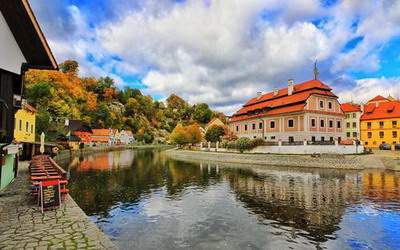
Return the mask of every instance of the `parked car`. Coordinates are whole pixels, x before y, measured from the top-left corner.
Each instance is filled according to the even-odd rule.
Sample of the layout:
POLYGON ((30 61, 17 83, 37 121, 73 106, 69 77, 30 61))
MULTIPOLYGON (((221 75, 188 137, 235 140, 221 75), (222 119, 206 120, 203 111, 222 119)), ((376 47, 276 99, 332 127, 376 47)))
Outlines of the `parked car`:
POLYGON ((387 143, 382 143, 379 145, 379 149, 382 150, 391 150, 391 145, 387 143))
POLYGON ((396 143, 398 144, 395 144, 395 150, 400 150, 400 143, 396 143))

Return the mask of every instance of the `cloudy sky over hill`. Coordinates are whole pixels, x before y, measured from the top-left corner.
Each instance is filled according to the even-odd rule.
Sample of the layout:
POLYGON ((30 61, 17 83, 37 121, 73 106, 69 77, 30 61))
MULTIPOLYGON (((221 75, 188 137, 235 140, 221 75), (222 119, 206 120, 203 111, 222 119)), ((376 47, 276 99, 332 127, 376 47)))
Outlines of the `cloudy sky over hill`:
POLYGON ((31 0, 32 6, 58 62, 68 59, 75 59, 81 64, 81 75, 109 76, 114 77, 120 87, 127 85, 140 88, 145 92, 161 99, 173 92, 194 103, 206 102, 218 110, 230 113, 259 91, 269 91, 275 87, 284 87, 290 77, 299 82, 311 79, 314 60, 318 59, 320 79, 334 88, 334 92, 341 97, 341 101, 365 101, 378 94, 400 97, 400 1, 330 0, 222 0, 218 1, 208 0, 117 0, 109 1, 71 0, 53 1, 31 0))

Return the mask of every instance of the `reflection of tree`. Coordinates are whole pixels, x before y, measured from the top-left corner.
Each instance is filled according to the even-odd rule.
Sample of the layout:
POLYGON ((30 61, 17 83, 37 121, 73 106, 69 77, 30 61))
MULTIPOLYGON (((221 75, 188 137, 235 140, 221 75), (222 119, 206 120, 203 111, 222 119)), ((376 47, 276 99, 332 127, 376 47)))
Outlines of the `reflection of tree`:
POLYGON ((232 170, 225 170, 223 175, 229 182, 233 190, 235 190, 238 199, 244 203, 247 208, 264 219, 271 220, 271 225, 279 227, 283 226, 287 226, 303 230, 300 234, 312 240, 319 242, 323 242, 329 239, 335 231, 339 230, 338 225, 345 210, 346 204, 354 204, 361 196, 361 184, 357 177, 357 174, 342 174, 341 176, 325 174, 321 175, 300 172, 287 174, 283 171, 270 171, 265 175, 258 175, 249 171, 245 171, 238 169, 232 170))
POLYGON ((201 172, 197 164, 190 164, 167 159, 166 156, 158 151, 144 150, 126 151, 101 154, 91 157, 87 157, 81 160, 79 164, 71 170, 70 187, 72 196, 83 210, 89 215, 100 214, 107 217, 110 208, 118 203, 133 203, 137 202, 144 196, 154 190, 165 186, 169 195, 173 198, 179 198, 186 186, 194 185, 205 188, 209 185, 211 174, 201 172), (127 157, 126 152, 128 152, 132 161, 131 165, 127 167, 118 167, 121 165, 120 161, 127 162, 127 157))

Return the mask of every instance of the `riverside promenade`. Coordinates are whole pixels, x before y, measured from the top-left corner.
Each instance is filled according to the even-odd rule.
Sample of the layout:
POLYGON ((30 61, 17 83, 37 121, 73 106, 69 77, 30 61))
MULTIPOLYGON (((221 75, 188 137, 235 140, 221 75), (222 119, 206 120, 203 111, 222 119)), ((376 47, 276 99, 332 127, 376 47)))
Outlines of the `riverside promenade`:
POLYGON ((19 177, 4 190, 0 192, 0 249, 116 249, 115 245, 106 236, 86 215, 69 195, 58 210, 47 211, 43 215, 38 207, 29 195, 28 166, 28 162, 20 162, 19 177))

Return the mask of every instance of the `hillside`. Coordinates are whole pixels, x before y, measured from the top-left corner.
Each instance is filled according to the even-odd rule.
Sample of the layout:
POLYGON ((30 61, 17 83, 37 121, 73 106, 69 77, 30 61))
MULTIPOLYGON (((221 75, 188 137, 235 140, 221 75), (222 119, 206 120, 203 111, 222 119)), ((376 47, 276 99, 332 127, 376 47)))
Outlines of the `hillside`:
POLYGON ((149 143, 156 139, 161 141, 171 132, 178 122, 186 124, 193 123, 205 124, 211 119, 216 116, 224 118, 223 114, 212 111, 207 104, 203 103, 192 105, 173 93, 164 102, 153 99, 150 95, 144 95, 140 90, 127 87, 120 89, 116 87, 112 78, 108 77, 82 77, 78 76, 79 67, 78 63, 69 59, 60 65, 60 71, 36 70, 29 70, 26 74, 24 80, 24 95, 28 102, 38 110, 36 121, 36 135, 45 132, 50 140, 55 140, 58 136, 66 134, 64 124, 66 119, 77 119, 85 121, 93 128, 105 128, 128 129, 133 130, 137 140, 149 143))

